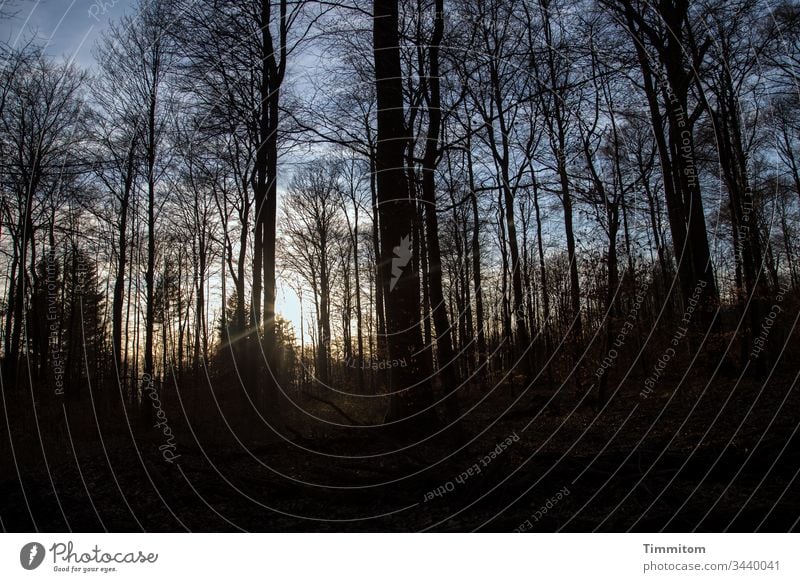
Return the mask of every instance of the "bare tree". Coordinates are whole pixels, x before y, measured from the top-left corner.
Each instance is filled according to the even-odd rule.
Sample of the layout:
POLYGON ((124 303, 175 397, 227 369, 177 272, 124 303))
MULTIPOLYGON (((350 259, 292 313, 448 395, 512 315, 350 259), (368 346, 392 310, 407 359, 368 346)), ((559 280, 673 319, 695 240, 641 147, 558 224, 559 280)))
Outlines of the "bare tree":
POLYGON ((345 237, 345 222, 338 202, 341 195, 341 186, 339 182, 339 171, 334 163, 314 163, 297 172, 292 180, 285 203, 282 224, 285 244, 285 256, 288 263, 305 281, 312 291, 316 315, 318 344, 317 356, 317 380, 324 385, 328 384, 330 377, 331 343, 332 334, 331 323, 331 306, 335 267, 339 259, 336 253, 336 247, 345 237))

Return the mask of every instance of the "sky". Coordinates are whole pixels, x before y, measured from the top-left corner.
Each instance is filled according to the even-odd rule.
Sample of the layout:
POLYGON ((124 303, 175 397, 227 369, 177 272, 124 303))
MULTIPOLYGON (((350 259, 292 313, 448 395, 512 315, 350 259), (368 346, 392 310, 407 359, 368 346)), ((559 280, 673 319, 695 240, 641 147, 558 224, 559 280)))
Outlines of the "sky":
MULTIPOLYGON (((33 40, 42 46, 49 55, 75 64, 83 68, 90 69, 94 67, 95 61, 92 55, 92 47, 111 23, 135 10, 136 0, 0 0, 0 14, 10 14, 0 18, 0 39, 13 47, 22 45, 33 40)), ((298 339, 301 332, 299 299, 287 285, 281 285, 279 280, 276 301, 276 310, 293 324, 298 339)))
POLYGON ((91 52, 92 46, 109 23, 132 10, 134 0, 0 0, 3 11, 11 13, 11 18, 4 18, 0 23, 0 37, 10 45, 17 46, 34 38, 45 46, 47 53, 55 57, 63 58, 84 67, 91 67, 94 63, 91 52))

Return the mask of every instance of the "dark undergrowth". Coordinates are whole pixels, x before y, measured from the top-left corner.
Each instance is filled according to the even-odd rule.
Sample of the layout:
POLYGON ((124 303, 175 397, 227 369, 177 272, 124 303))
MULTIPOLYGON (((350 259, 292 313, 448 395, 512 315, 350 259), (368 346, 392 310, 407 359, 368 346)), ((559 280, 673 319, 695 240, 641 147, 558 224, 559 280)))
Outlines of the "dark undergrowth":
POLYGON ((461 437, 446 429, 411 444, 380 426, 386 399, 286 394, 279 413, 255 413, 257 403, 235 388, 225 392, 203 380, 184 381, 182 390, 163 393, 163 414, 170 433, 153 426, 154 410, 126 403, 114 392, 87 394, 81 402, 63 403, 40 395, 34 408, 29 393, 4 392, 5 437, 0 440, 0 518, 5 531, 471 531, 630 531, 784 531, 797 528, 800 515, 800 439, 797 434, 800 405, 795 374, 777 373, 765 379, 731 376, 700 379, 696 374, 662 378, 653 393, 643 398, 641 377, 625 379, 604 408, 597 405, 591 386, 522 385, 518 378, 486 389, 476 385, 460 392, 461 437))

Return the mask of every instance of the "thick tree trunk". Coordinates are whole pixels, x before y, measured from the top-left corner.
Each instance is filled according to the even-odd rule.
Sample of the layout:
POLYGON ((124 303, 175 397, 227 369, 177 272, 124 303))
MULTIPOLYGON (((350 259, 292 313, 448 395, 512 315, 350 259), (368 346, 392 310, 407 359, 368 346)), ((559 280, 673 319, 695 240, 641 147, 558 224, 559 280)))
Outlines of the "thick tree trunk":
POLYGON ((269 183, 267 191, 266 212, 264 220, 263 247, 264 294, 263 311, 265 352, 268 359, 269 366, 277 372, 275 312, 276 284, 276 248, 277 196, 277 179, 279 111, 279 86, 273 86, 270 102, 270 138, 268 142, 268 167, 269 183))
MULTIPOLYGON (((421 352, 423 348, 419 325, 420 303, 418 292, 418 275, 410 268, 412 243, 416 210, 414 202, 411 198, 405 168, 405 154, 408 138, 405 125, 399 45, 398 0, 374 0, 374 23, 373 34, 377 105, 377 132, 376 173, 380 242, 379 271, 385 299, 387 344, 390 359, 404 362, 405 366, 392 367, 388 373, 391 398, 386 420, 395 421, 422 413, 432 405, 428 375, 421 352)), ((419 428, 424 424, 418 416, 413 422, 419 428)))
POLYGON ((661 163, 669 219, 684 305, 688 305, 693 296, 699 294, 700 309, 696 311, 695 321, 700 324, 710 321, 710 313, 718 303, 718 294, 710 254, 696 161, 692 121, 688 108, 688 93, 691 76, 684 62, 684 39, 689 2, 670 2, 664 1, 655 8, 667 31, 662 33, 650 27, 643 29, 643 18, 629 2, 622 2, 629 32, 632 36, 643 75, 644 87, 661 163), (658 88, 654 84, 654 71, 645 48, 647 39, 658 51, 664 70, 663 81, 658 88), (657 98, 660 91, 665 98, 665 111, 663 115, 657 98), (660 129, 667 120, 667 138, 660 129))

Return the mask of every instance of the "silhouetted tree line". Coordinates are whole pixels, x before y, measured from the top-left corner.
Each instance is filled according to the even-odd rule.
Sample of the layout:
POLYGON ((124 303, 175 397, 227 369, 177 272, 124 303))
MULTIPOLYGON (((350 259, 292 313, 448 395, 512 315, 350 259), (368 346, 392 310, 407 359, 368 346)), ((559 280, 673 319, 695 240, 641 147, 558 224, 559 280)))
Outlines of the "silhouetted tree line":
POLYGON ((631 368, 646 376, 681 321, 686 323, 685 351, 704 350, 727 370, 767 373, 775 354, 749 356, 776 301, 786 310, 767 340, 778 346, 790 332, 800 278, 797 247, 800 210, 800 6, 789 1, 465 0, 293 0, 141 0, 132 14, 111 25, 95 48, 96 67, 87 71, 49 56, 38 45, 4 46, 0 74, 0 265, 2 276, 2 370, 5 386, 80 400, 88 390, 120 389, 130 402, 139 399, 143 374, 188 387, 208 373, 217 383, 242 385, 263 410, 276 410, 285 387, 330 398, 329 384, 359 394, 389 393, 386 418, 419 427, 458 418, 458 388, 500 381, 513 385, 573 383, 602 403, 610 397, 609 385, 631 368), (299 297, 299 328, 275 314, 282 293, 299 297))

